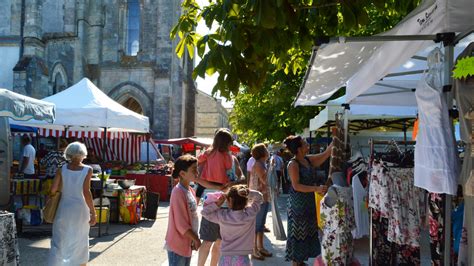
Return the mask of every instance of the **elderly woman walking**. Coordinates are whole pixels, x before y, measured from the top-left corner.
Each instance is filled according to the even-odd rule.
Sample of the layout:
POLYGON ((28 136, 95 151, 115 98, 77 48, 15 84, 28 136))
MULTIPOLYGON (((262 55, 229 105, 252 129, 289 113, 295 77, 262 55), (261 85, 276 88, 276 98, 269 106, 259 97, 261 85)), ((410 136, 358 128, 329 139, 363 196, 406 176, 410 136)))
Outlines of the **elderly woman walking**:
POLYGON ((87 149, 85 145, 79 142, 73 142, 67 146, 64 153, 68 163, 63 165, 57 172, 51 188, 51 193, 56 193, 60 188, 60 183, 62 183, 61 199, 56 214, 53 225, 53 233, 51 243, 51 248, 49 256, 48 265, 86 265, 89 259, 89 227, 96 224, 96 216, 93 204, 92 196, 90 190, 90 181, 92 174, 92 168, 82 163, 87 154, 87 149))

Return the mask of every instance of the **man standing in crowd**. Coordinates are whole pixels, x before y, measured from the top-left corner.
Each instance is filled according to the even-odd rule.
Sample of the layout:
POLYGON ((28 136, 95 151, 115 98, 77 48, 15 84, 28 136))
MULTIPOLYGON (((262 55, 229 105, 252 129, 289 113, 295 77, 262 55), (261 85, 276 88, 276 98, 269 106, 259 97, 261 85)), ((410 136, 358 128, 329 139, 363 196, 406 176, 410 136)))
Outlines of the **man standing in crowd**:
POLYGON ((24 145, 23 152, 23 157, 21 165, 20 172, 24 174, 24 178, 33 178, 35 173, 34 163, 36 154, 36 150, 35 149, 31 144, 31 138, 27 135, 26 134, 22 136, 22 140, 21 140, 23 147, 24 145))

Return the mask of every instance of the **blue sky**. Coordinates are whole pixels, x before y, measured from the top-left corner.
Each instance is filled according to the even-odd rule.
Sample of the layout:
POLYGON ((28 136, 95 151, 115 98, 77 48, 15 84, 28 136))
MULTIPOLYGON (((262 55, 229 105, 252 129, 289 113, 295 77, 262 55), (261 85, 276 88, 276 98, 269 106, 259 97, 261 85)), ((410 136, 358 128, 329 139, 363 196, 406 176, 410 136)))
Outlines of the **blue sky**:
MULTIPOLYGON (((213 88, 217 81, 218 75, 216 72, 214 75, 210 76, 205 75, 205 79, 198 77, 196 81, 197 83, 197 88, 202 91, 206 92, 207 94, 211 94, 213 88)), ((209 29, 205 24, 203 20, 201 20, 198 25, 196 30, 200 35, 204 35, 215 30, 217 26, 213 25, 212 29, 209 29)), ((225 100, 225 98, 217 96, 217 98, 219 98, 223 99, 223 103, 224 107, 232 107, 233 103, 225 100)), ((197 0, 200 6, 207 5, 209 1, 207 0, 197 0)), ((197 56, 196 55, 195 62, 195 66, 202 59, 197 56)))

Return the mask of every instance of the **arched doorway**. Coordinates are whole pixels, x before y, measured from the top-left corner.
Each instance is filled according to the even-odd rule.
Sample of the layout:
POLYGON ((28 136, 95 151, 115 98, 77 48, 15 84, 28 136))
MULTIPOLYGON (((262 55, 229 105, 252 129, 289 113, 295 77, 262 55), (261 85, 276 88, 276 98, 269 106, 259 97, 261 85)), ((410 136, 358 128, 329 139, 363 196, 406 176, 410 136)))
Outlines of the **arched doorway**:
POLYGON ((133 82, 127 81, 117 85, 108 93, 109 97, 131 110, 151 118, 153 117, 153 101, 144 88, 137 84, 133 82))
POLYGON ((130 96, 126 95, 124 95, 119 102, 125 107, 139 114, 144 115, 143 109, 140 103, 134 98, 130 96))

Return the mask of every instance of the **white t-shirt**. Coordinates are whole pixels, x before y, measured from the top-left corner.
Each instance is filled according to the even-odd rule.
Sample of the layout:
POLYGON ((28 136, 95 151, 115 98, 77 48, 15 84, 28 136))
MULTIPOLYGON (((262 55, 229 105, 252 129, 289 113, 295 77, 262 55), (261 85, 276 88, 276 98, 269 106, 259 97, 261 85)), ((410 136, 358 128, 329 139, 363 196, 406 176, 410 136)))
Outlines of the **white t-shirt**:
POLYGON ((255 163, 255 159, 256 158, 252 157, 248 160, 247 165, 247 172, 251 172, 255 163))
POLYGON ((30 175, 35 173, 34 164, 35 156, 36 152, 34 148, 31 144, 26 144, 28 145, 24 146, 23 153, 23 157, 25 157, 29 158, 28 163, 24 169, 23 173, 26 174, 30 174, 30 175))

